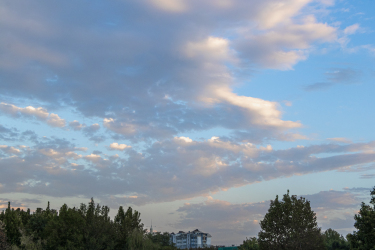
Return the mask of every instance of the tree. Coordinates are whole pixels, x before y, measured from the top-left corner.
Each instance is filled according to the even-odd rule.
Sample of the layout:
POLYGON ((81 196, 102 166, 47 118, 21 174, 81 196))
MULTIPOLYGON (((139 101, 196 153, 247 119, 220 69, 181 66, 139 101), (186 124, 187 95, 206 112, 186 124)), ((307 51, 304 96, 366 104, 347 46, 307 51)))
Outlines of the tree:
POLYGON ((357 230, 347 236, 349 242, 352 249, 360 250, 375 249, 375 186, 370 194, 371 194, 371 199, 370 204, 372 205, 367 205, 362 201, 361 206, 359 213, 354 216, 355 222, 354 226, 357 230))
POLYGON ((46 249, 50 250, 57 249, 84 249, 83 234, 84 230, 86 226, 86 222, 79 212, 76 208, 70 208, 65 204, 59 209, 59 215, 53 217, 53 219, 49 221, 44 230, 46 237, 46 249))
POLYGON ((350 248, 350 246, 346 239, 344 237, 334 230, 330 228, 323 233, 324 240, 326 247, 327 250, 334 250, 338 249, 349 250, 350 248))
POLYGON ((5 224, 0 220, 0 249, 8 249, 10 247, 8 241, 5 228, 5 224))
POLYGON ((10 204, 10 202, 8 202, 8 207, 5 212, 4 217, 5 228, 8 240, 8 241, 11 245, 20 246, 21 242, 20 240, 21 236, 21 234, 20 230, 23 226, 19 208, 18 210, 11 209, 10 204))
POLYGON ((255 237, 251 237, 250 239, 246 238, 246 240, 244 240, 242 245, 237 249, 241 250, 259 250, 259 246, 258 241, 255 237))
POLYGON ((142 238, 146 231, 143 228, 143 223, 141 223, 140 214, 137 210, 133 211, 131 207, 128 208, 126 212, 124 210, 122 206, 120 206, 117 214, 114 219, 114 223, 116 228, 116 249, 125 249, 129 245, 128 242, 129 238, 134 238, 132 242, 135 244, 141 237, 138 235, 142 234, 142 238))
POLYGON ((174 249, 173 247, 173 243, 171 242, 170 235, 168 232, 160 233, 161 232, 157 232, 155 233, 151 233, 147 234, 150 240, 154 243, 160 246, 162 250, 163 249, 174 249))
POLYGON ((325 249, 324 244, 323 237, 321 234, 321 230, 318 226, 316 220, 316 214, 311 209, 310 202, 301 197, 299 199, 294 195, 290 196, 289 191, 284 195, 281 202, 276 195, 276 199, 270 203, 270 208, 262 221, 260 222, 261 230, 258 235, 258 240, 260 248, 269 250, 274 249, 287 249, 292 250, 297 249, 312 250, 325 249))

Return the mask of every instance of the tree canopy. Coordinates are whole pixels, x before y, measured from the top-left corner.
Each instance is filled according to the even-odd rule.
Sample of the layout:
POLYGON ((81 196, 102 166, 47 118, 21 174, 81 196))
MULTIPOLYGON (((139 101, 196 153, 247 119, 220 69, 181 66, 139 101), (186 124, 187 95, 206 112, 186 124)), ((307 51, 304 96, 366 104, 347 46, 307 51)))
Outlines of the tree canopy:
POLYGON ((294 195, 290 196, 289 191, 284 195, 282 200, 280 202, 277 195, 275 200, 271 201, 269 210, 262 221, 260 222, 261 230, 258 235, 258 240, 260 248, 269 250, 274 249, 286 249, 291 250, 295 249, 312 250, 325 249, 323 238, 321 234, 321 229, 317 226, 316 215, 311 209, 310 202, 301 197, 299 199, 294 195))
POLYGON ((361 203, 361 207, 359 213, 354 216, 355 222, 354 226, 357 230, 347 236, 350 243, 351 249, 360 250, 366 250, 375 249, 375 186, 370 193, 371 196, 370 205, 368 205, 363 202, 361 203))
POLYGON ((350 248, 348 241, 341 235, 336 231, 330 228, 323 233, 323 234, 325 245, 327 250, 336 250, 340 249, 345 250, 349 250, 350 248))
POLYGON ((144 249, 151 250, 166 250, 175 249, 167 238, 168 233, 152 236, 146 233, 141 222, 140 213, 130 207, 125 211, 121 205, 113 221, 109 216, 110 207, 97 205, 92 198, 88 205, 82 203, 77 209, 76 207, 70 208, 65 204, 60 208, 58 212, 50 209, 49 202, 45 210, 38 208, 32 215, 29 210, 25 211, 11 208, 9 203, 7 209, 0 214, 0 249, 26 249, 61 250, 66 249, 99 250, 104 249, 109 250, 113 249, 120 250, 131 250, 135 249, 140 250, 144 249))

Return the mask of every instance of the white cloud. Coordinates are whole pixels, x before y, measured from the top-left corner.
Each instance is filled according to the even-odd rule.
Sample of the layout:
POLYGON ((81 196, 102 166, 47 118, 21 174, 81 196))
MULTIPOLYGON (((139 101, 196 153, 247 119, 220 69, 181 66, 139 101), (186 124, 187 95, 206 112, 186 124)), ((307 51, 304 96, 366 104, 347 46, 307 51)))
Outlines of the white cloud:
POLYGON ((190 143, 194 141, 188 137, 186 137, 180 136, 182 137, 173 137, 177 140, 178 140, 182 141, 186 143, 190 143))
POLYGON ((20 150, 14 147, 5 145, 0 145, 0 150, 1 150, 8 154, 20 154, 21 152, 20 150))
POLYGON ((245 111, 243 115, 249 119, 249 123, 258 126, 265 126, 285 128, 292 128, 301 127, 301 124, 299 122, 285 121, 281 120, 281 113, 278 109, 278 103, 264 100, 257 98, 250 97, 244 96, 239 96, 227 89, 216 89, 215 94, 216 92, 217 97, 224 101, 236 106, 243 108, 245 111))
POLYGON ((303 7, 307 5, 312 0, 288 0, 284 1, 264 1, 262 7, 257 16, 260 21, 261 27, 267 29, 271 28, 281 23, 289 22, 291 18, 297 14, 301 9, 303 7))
POLYGON ((65 120, 60 118, 57 114, 51 113, 49 116, 48 120, 47 118, 47 124, 48 124, 55 127, 65 127, 66 122, 65 121, 65 120))
POLYGON ((64 127, 65 125, 65 120, 60 118, 57 114, 51 113, 47 113, 49 112, 45 109, 41 107, 35 108, 31 106, 28 106, 24 108, 20 108, 12 104, 2 103, 4 102, 0 103, 0 110, 5 113, 16 117, 20 115, 22 115, 26 117, 34 117, 38 119, 39 120, 44 121, 48 124, 54 127, 64 127))
POLYGON ((226 60, 232 60, 233 58, 230 52, 229 41, 226 39, 218 37, 213 37, 211 36, 199 42, 188 42, 184 49, 186 56, 191 58, 195 58, 199 60, 215 61, 226 60))
POLYGON ((348 143, 352 143, 352 141, 346 138, 342 137, 337 137, 335 138, 327 138, 327 140, 335 142, 348 143))
POLYGON ((240 34, 243 39, 239 39, 236 43, 237 44, 236 49, 242 53, 244 58, 245 57, 264 67, 276 69, 287 70, 291 69, 299 61, 304 60, 307 58, 309 50, 313 45, 314 43, 331 42, 335 42, 337 38, 336 37, 337 29, 326 24, 317 22, 314 16, 308 15, 299 23, 288 22, 269 30, 267 30, 259 34, 252 29, 247 28, 240 30, 240 34))
POLYGON ((118 150, 122 151, 128 148, 131 148, 131 146, 124 144, 123 144, 114 143, 110 144, 110 149, 114 150, 118 150))
POLYGON ((150 3, 156 7, 164 11, 168 12, 177 13, 186 11, 188 7, 186 1, 184 0, 149 0, 150 3))
POLYGON ((344 34, 347 35, 352 35, 356 33, 360 27, 359 24, 354 24, 350 26, 349 26, 344 29, 344 34))

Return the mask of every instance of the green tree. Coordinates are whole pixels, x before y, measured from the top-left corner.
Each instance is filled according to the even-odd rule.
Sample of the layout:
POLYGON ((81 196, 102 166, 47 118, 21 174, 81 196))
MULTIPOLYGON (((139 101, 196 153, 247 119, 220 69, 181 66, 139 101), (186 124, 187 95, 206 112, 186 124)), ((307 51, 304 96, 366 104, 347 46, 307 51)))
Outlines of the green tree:
POLYGON ((152 234, 150 233, 148 234, 149 240, 150 238, 152 242, 161 246, 161 249, 175 249, 171 247, 173 247, 173 244, 170 239, 170 234, 167 232, 162 233, 158 232, 152 234))
POLYGON ((255 237, 251 237, 250 239, 246 238, 246 240, 244 240, 242 245, 237 249, 241 250, 259 250, 259 246, 258 241, 255 237))
POLYGON ((352 249, 358 250, 362 250, 375 249, 375 186, 370 194, 371 198, 370 205, 366 205, 363 201, 361 207, 359 213, 354 216, 355 222, 354 226, 357 230, 352 233, 347 235, 348 240, 352 249))
POLYGON ((132 230, 132 231, 128 237, 127 244, 127 248, 130 250, 159 250, 161 245, 153 243, 151 239, 147 237, 144 231, 136 228, 137 229, 132 230))
POLYGON ((0 220, 0 249, 8 249, 10 247, 8 241, 5 228, 5 224, 0 220))
POLYGON ((22 224, 22 220, 19 209, 17 210, 11 209, 10 204, 10 202, 8 202, 8 207, 5 212, 4 217, 5 228, 8 240, 8 241, 11 245, 20 246, 21 242, 20 237, 21 239, 21 234, 20 230, 23 226, 22 224))
POLYGON ((86 249, 94 250, 105 249, 113 249, 115 242, 114 243, 115 237, 114 238, 115 231, 113 225, 113 223, 110 219, 109 214, 110 209, 106 206, 95 205, 94 199, 92 198, 87 208, 85 204, 81 204, 79 211, 82 217, 86 218, 86 226, 83 233, 83 239, 86 249))
MULTIPOLYGON (((53 219, 54 216, 57 216, 57 213, 53 212, 50 208, 50 203, 48 202, 46 210, 44 210, 41 208, 37 208, 34 214, 33 215, 29 215, 29 218, 27 224, 25 224, 26 230, 26 234, 32 236, 33 240, 33 241, 37 242, 40 241, 44 241, 46 236, 45 233, 45 228, 49 222, 53 219)), ((30 214, 29 208, 28 210, 27 214, 30 214)))
POLYGON ((297 249, 312 250, 325 249, 324 244, 323 237, 321 234, 321 230, 317 225, 315 213, 311 210, 310 203, 302 197, 298 199, 295 195, 290 196, 289 191, 284 195, 281 202, 276 195, 276 199, 270 203, 270 208, 262 221, 260 222, 261 230, 258 235, 258 240, 260 249, 265 250, 277 249, 278 250, 285 249, 292 250, 297 249))
POLYGON ((52 249, 50 250, 61 249, 84 249, 83 234, 84 229, 86 226, 86 222, 79 212, 76 208, 69 208, 65 203, 60 209, 58 216, 54 216, 52 220, 49 222, 45 228, 46 242, 46 249, 52 249))
POLYGON ((338 249, 349 250, 350 248, 350 246, 348 242, 344 237, 334 230, 330 228, 323 233, 323 234, 325 245, 327 250, 334 250, 338 249))
POLYGON ((129 239, 133 237, 133 245, 144 236, 145 232, 143 228, 143 223, 141 223, 140 214, 137 210, 133 211, 130 206, 125 213, 122 206, 120 206, 117 214, 114 219, 116 234, 116 249, 127 249, 129 239), (142 233, 142 237, 138 236, 142 233))

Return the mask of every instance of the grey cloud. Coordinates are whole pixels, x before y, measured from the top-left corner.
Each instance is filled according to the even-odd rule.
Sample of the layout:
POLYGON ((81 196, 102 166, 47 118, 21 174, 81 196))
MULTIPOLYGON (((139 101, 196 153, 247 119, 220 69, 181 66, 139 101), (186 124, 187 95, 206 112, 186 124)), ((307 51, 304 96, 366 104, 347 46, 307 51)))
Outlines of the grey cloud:
POLYGON ((347 188, 347 187, 343 189, 346 191, 356 193, 362 193, 360 194, 370 195, 371 189, 371 188, 358 187, 354 188, 347 188))
POLYGON ((328 82, 319 82, 317 83, 316 83, 309 85, 304 88, 307 91, 313 91, 327 89, 332 86, 334 85, 334 83, 328 82))
POLYGON ((5 141, 14 141, 19 135, 19 133, 17 129, 15 128, 7 128, 2 125, 0 125, 0 140, 5 141))
POLYGON ((99 135, 97 135, 89 137, 89 140, 94 141, 96 143, 100 143, 106 140, 107 138, 107 137, 103 135, 97 136, 99 135))
MULTIPOLYGON (((279 18, 269 20, 269 6, 274 6, 275 0, 262 1, 235 1, 224 7, 215 1, 188 1, 189 10, 179 15, 167 14, 161 9, 141 1, 122 1, 88 5, 81 1, 76 3, 43 1, 32 4, 27 1, 9 2, 3 6, 5 10, 1 18, 0 32, 4 35, 0 41, 5 57, 12 59, 4 63, 0 63, 1 91, 12 97, 33 98, 56 108, 61 103, 75 108, 85 116, 116 119, 116 121, 136 128, 134 134, 126 134, 130 139, 169 138, 179 132, 203 130, 221 126, 232 130, 257 128, 258 111, 246 112, 234 103, 211 90, 220 88, 230 90, 236 83, 234 72, 227 64, 249 65, 259 62, 268 62, 272 55, 266 54, 255 55, 244 45, 250 41, 253 48, 261 47, 262 51, 271 51, 285 59, 289 55, 283 52, 291 53, 293 58, 280 64, 290 66, 307 55, 293 57, 296 50, 305 50, 316 41, 331 41, 335 35, 335 30, 323 24, 313 23, 321 28, 306 33, 303 25, 294 24, 294 19, 305 4, 292 0, 288 6, 280 6, 274 10, 279 18), (248 30, 243 34, 233 36, 234 42, 222 40, 222 50, 209 49, 210 44, 203 43, 214 33, 223 38, 230 31, 235 33, 239 30, 248 30), (282 36, 272 40, 268 36, 251 39, 260 29, 279 34, 290 33, 297 41, 285 41, 282 36), (189 53, 185 51, 190 45, 203 53, 189 53), (215 100, 214 106, 206 105, 208 100, 215 100), (203 66, 208 64, 213 65, 209 70, 203 66), (291 28, 286 27, 285 23, 293 23, 291 28), (303 40, 304 34, 309 39, 303 40)), ((276 133, 279 128, 270 126, 265 132, 276 133)), ((98 143, 102 138, 91 137, 98 143)), ((266 63, 264 67, 275 67, 266 63)))
POLYGON ((73 122, 69 122, 69 126, 72 128, 74 129, 72 130, 78 131, 85 127, 85 126, 84 124, 80 124, 78 121, 74 120, 73 122))
POLYGON ((340 68, 332 68, 334 69, 329 69, 331 70, 325 73, 325 74, 327 78, 330 82, 342 84, 352 84, 357 83, 359 82, 363 72, 349 68, 342 69, 340 68))
POLYGON ((311 195, 305 195, 304 197, 311 202, 311 205, 313 209, 319 208, 325 210, 336 210, 352 208, 357 208, 361 202, 361 200, 358 195, 347 191, 341 191, 331 190, 329 191, 322 191, 318 193, 311 195))
POLYGON ((30 199, 27 198, 20 200, 24 203, 29 203, 27 204, 32 203, 41 203, 41 200, 37 199, 30 199))
POLYGON ((82 130, 84 135, 89 138, 89 140, 93 141, 96 143, 100 143, 106 140, 107 138, 107 137, 103 135, 99 135, 95 134, 100 130, 100 125, 98 124, 93 124, 89 126, 85 126, 82 130))
POLYGON ((9 201, 12 208, 16 208, 21 207, 19 208, 25 207, 24 203, 13 199, 6 198, 0 197, 0 208, 1 210, 5 210, 8 206, 8 203, 9 201))
POLYGON ((352 69, 350 68, 333 68, 328 70, 325 74, 326 78, 327 78, 327 82, 320 82, 305 86, 304 90, 309 91, 313 91, 326 89, 337 84, 355 84, 360 82, 363 73, 359 70, 352 69))
POLYGON ((20 139, 21 140, 27 140, 37 144, 39 142, 38 137, 39 137, 35 132, 30 130, 25 130, 27 131, 22 132, 20 139))
POLYGON ((322 223, 322 225, 324 228, 325 229, 331 228, 337 231, 342 234, 345 238, 346 234, 351 233, 355 230, 354 225, 355 221, 354 218, 354 214, 349 214, 342 218, 335 218, 328 221, 324 223, 322 223))
POLYGON ((360 176, 362 177, 360 178, 365 179, 371 179, 375 178, 375 174, 364 174, 360 176))

